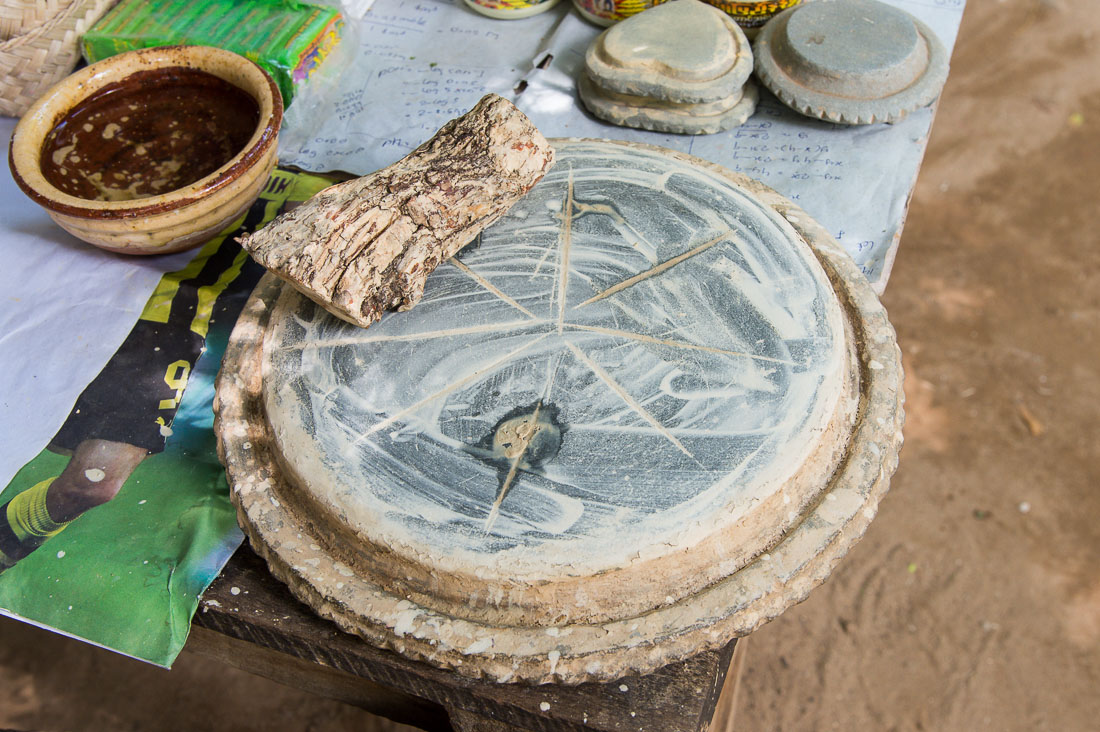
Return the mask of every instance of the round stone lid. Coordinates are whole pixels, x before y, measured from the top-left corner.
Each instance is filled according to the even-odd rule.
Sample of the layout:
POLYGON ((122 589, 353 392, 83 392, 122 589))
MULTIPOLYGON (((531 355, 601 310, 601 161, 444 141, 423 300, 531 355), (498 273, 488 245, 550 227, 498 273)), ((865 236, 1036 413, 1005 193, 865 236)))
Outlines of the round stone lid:
POLYGON ((243 525, 274 571, 315 609, 374 641, 419 658, 499 680, 580 681, 643 671, 745 632, 804 595, 866 526, 896 460, 900 416, 897 351, 885 314, 850 260, 805 214, 763 186, 688 156, 657 148, 604 141, 555 141, 557 164, 509 213, 430 277, 421 303, 363 330, 334 318, 289 287, 269 278, 258 289, 232 337, 218 386, 217 431, 243 525), (857 439, 870 416, 875 439, 868 449, 857 439), (855 455, 872 449, 873 466, 855 455))
POLYGON ((623 126, 681 134, 712 134, 742 125, 754 114, 759 98, 756 84, 747 81, 742 90, 728 98, 708 103, 677 103, 605 91, 596 86, 585 74, 577 80, 579 97, 590 112, 601 119, 623 126))
POLYGON ((947 53, 931 28, 904 11, 876 0, 838 0, 796 6, 778 15, 763 28, 754 45, 756 72, 761 81, 787 105, 805 115, 847 124, 860 124, 896 121, 909 112, 936 99, 947 77, 947 53))
POLYGON ((648 9, 616 24, 603 33, 591 44, 586 53, 586 72, 596 85, 607 91, 676 102, 707 103, 738 95, 753 68, 751 47, 743 32, 731 18, 719 10, 699 0, 675 0, 648 9))

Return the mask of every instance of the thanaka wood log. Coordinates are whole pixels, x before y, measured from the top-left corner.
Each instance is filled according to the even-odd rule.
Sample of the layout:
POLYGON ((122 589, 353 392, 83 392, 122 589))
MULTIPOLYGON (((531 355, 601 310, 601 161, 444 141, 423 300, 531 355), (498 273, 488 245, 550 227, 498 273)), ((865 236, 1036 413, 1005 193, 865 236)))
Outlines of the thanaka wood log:
POLYGON ((336 321, 272 276, 260 284, 234 330, 217 385, 215 428, 242 526, 274 574, 317 612, 383 648, 479 679, 505 682, 582 684, 644 673, 746 634, 806 596, 862 535, 889 483, 901 438, 900 356, 886 314, 851 259, 806 213, 761 184, 675 151, 607 141, 560 140, 556 168, 473 248, 441 267, 419 308, 403 317, 385 319, 366 333, 336 321), (678 404, 701 404, 692 429, 649 406, 674 395, 678 404), (515 439, 534 424, 545 439, 523 438, 515 439), (767 444, 741 438, 774 434, 767 444))
POLYGON ((259 263, 338 317, 365 328, 378 320, 386 310, 409 310, 420 300, 428 274, 500 217, 543 177, 554 161, 553 148, 527 117, 506 99, 489 94, 465 115, 447 123, 430 139, 405 158, 377 172, 329 188, 296 209, 275 219, 268 226, 239 240, 259 263))

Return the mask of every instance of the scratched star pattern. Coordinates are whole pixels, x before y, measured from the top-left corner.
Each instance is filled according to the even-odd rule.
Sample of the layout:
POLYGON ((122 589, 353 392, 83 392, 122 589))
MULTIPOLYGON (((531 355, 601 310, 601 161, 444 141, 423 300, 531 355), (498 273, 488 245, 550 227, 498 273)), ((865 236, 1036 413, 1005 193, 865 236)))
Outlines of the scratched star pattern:
POLYGON ((783 222, 725 179, 658 154, 575 143, 562 147, 552 172, 506 215, 429 278, 423 301, 409 312, 390 314, 365 331, 335 320, 302 298, 275 331, 270 359, 270 415, 317 436, 303 464, 320 465, 353 515, 394 522, 423 540, 491 551, 580 539, 611 541, 618 532, 694 520, 782 476, 785 446, 808 440, 830 404, 819 387, 838 377, 842 337, 828 291, 808 249, 791 248, 783 222), (507 460, 489 453, 494 424, 517 409, 556 417, 562 434, 560 450, 544 464, 531 466, 525 443, 507 460))

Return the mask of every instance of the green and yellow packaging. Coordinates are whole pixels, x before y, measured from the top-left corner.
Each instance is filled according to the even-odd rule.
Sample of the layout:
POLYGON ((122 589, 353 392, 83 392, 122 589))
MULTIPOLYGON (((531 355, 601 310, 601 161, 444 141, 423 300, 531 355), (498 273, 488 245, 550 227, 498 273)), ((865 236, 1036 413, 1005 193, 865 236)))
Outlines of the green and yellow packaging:
POLYGON ((338 43, 344 26, 343 17, 335 7, 310 4, 293 0, 122 0, 84 35, 82 42, 83 56, 90 63, 133 49, 170 45, 209 45, 235 52, 256 62, 274 78, 287 105, 291 102, 295 86, 309 77, 338 43))

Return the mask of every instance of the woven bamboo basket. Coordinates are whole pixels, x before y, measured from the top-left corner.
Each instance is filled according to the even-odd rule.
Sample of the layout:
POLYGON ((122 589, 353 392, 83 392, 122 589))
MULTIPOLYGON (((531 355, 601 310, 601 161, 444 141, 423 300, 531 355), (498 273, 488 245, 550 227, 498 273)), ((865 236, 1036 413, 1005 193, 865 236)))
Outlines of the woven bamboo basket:
POLYGON ((71 72, 80 56, 79 38, 118 0, 0 0, 0 115, 21 116, 33 102, 53 85, 71 72))

